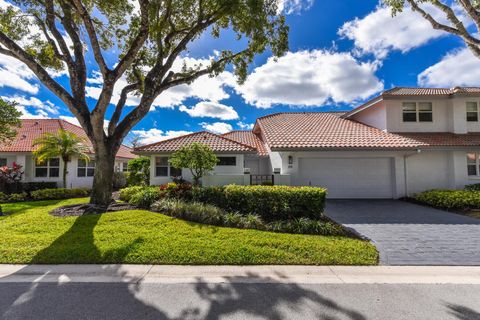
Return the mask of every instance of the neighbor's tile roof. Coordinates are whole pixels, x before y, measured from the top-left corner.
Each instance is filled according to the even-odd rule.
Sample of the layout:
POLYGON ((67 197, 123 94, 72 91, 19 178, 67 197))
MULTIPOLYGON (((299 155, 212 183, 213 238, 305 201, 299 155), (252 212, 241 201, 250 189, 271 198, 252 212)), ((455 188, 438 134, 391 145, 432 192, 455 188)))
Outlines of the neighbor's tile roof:
POLYGON ((248 152, 256 152, 255 148, 250 146, 210 132, 202 131, 166 140, 136 148, 135 151, 140 153, 145 152, 151 153, 152 152, 174 152, 184 146, 196 142, 208 145, 214 152, 239 152, 243 153, 248 152))
POLYGON ((264 143, 259 136, 251 131, 242 131, 233 131, 223 134, 222 136, 230 139, 250 146, 256 149, 258 155, 263 156, 267 156, 268 152, 264 143))
POLYGON ((272 150, 291 149, 325 149, 370 148, 414 148, 418 146, 418 142, 410 138, 382 131, 376 128, 371 127, 361 123, 341 118, 339 113, 317 112, 299 112, 297 113, 279 113, 259 118, 254 129, 255 132, 259 128, 262 130, 268 145, 272 150))
MULTIPOLYGON (((87 146, 92 150, 92 145, 87 136, 84 130, 80 127, 60 119, 23 119, 21 122, 21 127, 17 129, 17 134, 14 139, 6 143, 0 144, 0 152, 31 152, 35 149, 33 146, 33 141, 44 133, 56 133, 59 129, 63 129, 67 131, 72 132, 78 136, 85 138, 87 146)), ((117 157, 131 159, 137 157, 131 152, 132 149, 122 145, 117 153, 117 157)))
POLYGON ((403 137, 417 141, 418 145, 424 147, 463 147, 461 146, 470 147, 474 147, 472 146, 480 147, 480 133, 457 134, 451 133, 440 132, 438 133, 396 133, 403 137))

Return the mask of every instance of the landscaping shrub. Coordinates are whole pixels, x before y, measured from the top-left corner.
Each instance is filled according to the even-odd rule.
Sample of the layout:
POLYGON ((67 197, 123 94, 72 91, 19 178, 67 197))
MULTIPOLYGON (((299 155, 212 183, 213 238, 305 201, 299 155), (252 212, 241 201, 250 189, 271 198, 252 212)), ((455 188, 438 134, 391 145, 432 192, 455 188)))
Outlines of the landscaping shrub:
POLYGON ((89 196, 90 192, 88 189, 80 188, 69 189, 61 188, 57 188, 55 189, 44 189, 31 192, 31 198, 35 200, 50 200, 65 199, 79 197, 85 197, 89 196))
POLYGON ((152 211, 160 212, 173 217, 184 219, 190 221, 215 225, 222 225, 222 219, 224 214, 223 210, 213 205, 196 202, 186 202, 176 199, 170 199, 166 198, 155 202, 152 206, 152 211))
POLYGON ((466 185, 465 187, 465 190, 472 191, 480 191, 480 183, 477 183, 475 184, 466 185))
POLYGON ((296 218, 296 219, 280 221, 275 221, 270 223, 265 227, 268 231, 288 233, 308 234, 335 235, 345 235, 346 233, 342 226, 329 221, 311 219, 307 218, 296 218))
POLYGON ((125 173, 123 172, 115 172, 113 176, 113 186, 114 190, 117 190, 126 187, 127 183, 127 179, 125 173))
POLYGON ((22 193, 15 193, 8 195, 8 202, 17 202, 26 201, 28 198, 28 194, 24 192, 22 193))
POLYGON ((414 196, 415 200, 435 207, 447 209, 480 209, 480 191, 456 190, 430 190, 418 194, 414 196))
POLYGON ((124 188, 120 190, 119 195, 120 200, 128 202, 133 195, 137 193, 146 188, 147 187, 141 186, 132 186, 130 187, 124 188))
POLYGON ((141 190, 131 196, 128 202, 129 204, 134 205, 140 208, 149 209, 155 201, 159 200, 162 197, 163 193, 158 187, 152 187, 154 186, 151 187, 141 188, 141 190))
POLYGON ((322 215, 324 208, 326 194, 326 190, 322 188, 312 187, 269 186, 248 186, 230 185, 225 187, 213 187, 195 188, 193 192, 193 200, 202 202, 214 204, 228 211, 238 212, 244 214, 255 214, 260 216, 267 221, 303 217, 317 218, 322 215))
POLYGON ((0 203, 3 202, 4 202, 8 201, 8 197, 5 193, 1 192, 0 193, 0 203))
POLYGON ((46 189, 53 189, 57 188, 57 183, 55 182, 25 182, 20 184, 23 191, 24 192, 30 193, 34 191, 46 189))
POLYGON ((165 196, 169 198, 179 199, 186 200, 191 200, 192 198, 192 185, 187 182, 183 181, 178 183, 173 182, 162 185, 158 188, 161 188, 159 189, 165 192, 165 196))

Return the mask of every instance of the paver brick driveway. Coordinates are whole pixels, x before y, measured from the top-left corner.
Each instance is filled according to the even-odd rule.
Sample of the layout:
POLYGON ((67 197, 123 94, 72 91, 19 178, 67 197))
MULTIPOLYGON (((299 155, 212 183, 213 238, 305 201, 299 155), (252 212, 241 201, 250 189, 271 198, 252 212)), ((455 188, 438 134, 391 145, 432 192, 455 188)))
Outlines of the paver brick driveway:
POLYGON ((397 200, 328 200, 325 212, 327 216, 366 237, 372 241, 380 253, 380 264, 389 265, 480 265, 480 219, 476 219, 397 200))

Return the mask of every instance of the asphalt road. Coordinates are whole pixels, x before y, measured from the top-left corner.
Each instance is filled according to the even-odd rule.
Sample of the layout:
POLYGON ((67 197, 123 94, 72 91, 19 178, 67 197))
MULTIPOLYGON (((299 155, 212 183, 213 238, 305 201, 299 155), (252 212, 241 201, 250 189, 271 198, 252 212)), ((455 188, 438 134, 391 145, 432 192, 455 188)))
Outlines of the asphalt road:
POLYGON ((228 280, 224 283, 199 283, 179 284, 153 283, 136 284, 128 283, 79 283, 75 282, 55 283, 0 283, 0 319, 188 319, 329 319, 380 319, 384 320, 397 319, 448 319, 471 320, 480 319, 480 285, 442 284, 310 284, 306 285, 282 283, 238 283, 228 280))

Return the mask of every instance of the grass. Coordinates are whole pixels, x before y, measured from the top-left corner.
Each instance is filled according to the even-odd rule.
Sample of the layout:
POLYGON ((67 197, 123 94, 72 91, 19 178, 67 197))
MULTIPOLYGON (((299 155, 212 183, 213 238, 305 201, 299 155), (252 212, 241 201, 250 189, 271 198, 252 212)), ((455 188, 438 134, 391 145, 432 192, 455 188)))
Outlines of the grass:
POLYGON ((245 230, 217 227, 183 221, 160 214, 142 210, 124 211, 91 216, 58 218, 47 213, 57 206, 84 202, 88 199, 71 199, 59 201, 43 201, 6 204, 2 205, 4 212, 12 214, 0 217, 0 263, 99 263, 168 264, 248 264, 371 265, 377 263, 378 255, 376 249, 368 242, 347 237, 282 234, 253 230, 245 230))

